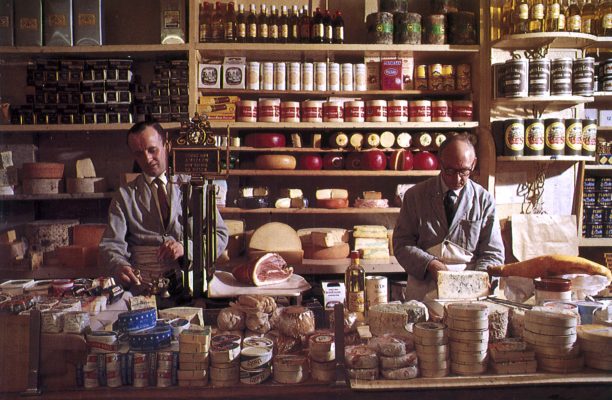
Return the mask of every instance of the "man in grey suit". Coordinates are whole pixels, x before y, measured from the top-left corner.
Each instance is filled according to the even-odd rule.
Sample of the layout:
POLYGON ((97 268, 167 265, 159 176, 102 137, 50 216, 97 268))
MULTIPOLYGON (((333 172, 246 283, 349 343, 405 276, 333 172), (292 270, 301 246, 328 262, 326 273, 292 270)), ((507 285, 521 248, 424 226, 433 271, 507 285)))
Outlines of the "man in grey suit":
MULTIPOLYGON (((178 261, 185 253, 183 246, 183 228, 186 223, 191 237, 191 222, 182 215, 182 192, 175 176, 168 177, 166 173, 168 162, 168 152, 164 142, 163 128, 156 122, 139 122, 130 129, 127 135, 127 142, 135 160, 143 172, 131 182, 120 187, 110 205, 108 224, 100 245, 100 257, 102 265, 109 266, 113 275, 125 285, 141 285, 141 278, 135 274, 135 267, 144 273, 142 278, 150 282, 151 278, 160 277, 169 270, 178 268, 178 261)), ((220 255, 227 245, 228 237, 228 230, 217 209, 217 254, 220 255)))
POLYGON ((477 161, 474 147, 465 133, 448 138, 440 148, 439 155, 441 166, 441 174, 416 185, 405 193, 401 209, 393 235, 393 243, 394 253, 398 261, 408 273, 406 295, 408 299, 423 300, 426 294, 436 288, 435 283, 438 271, 473 269, 486 271, 487 266, 504 264, 504 250, 499 225, 495 211, 494 197, 481 186, 469 179, 477 161))

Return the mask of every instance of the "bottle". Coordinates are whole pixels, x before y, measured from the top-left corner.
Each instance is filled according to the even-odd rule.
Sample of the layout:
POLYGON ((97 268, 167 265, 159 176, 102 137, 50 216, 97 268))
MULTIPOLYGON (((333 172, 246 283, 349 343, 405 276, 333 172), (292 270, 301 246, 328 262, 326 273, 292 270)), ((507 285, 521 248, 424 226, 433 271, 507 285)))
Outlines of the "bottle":
POLYGON ((294 43, 299 42, 300 35, 299 14, 298 6, 293 4, 292 9, 292 13, 289 19, 289 42, 294 43))
POLYGON ((346 307, 348 312, 356 312, 365 313, 365 270, 360 264, 360 257, 358 251, 352 251, 350 254, 350 264, 347 268, 345 274, 346 307))
POLYGON ((244 5, 240 3, 239 7, 239 11, 236 17, 235 33, 236 41, 242 43, 246 42, 247 38, 247 27, 246 18, 244 10, 244 5))
POLYGON ((225 42, 234 42, 236 39, 236 27, 237 17, 235 11, 233 2, 229 2, 227 8, 225 20, 225 42))
POLYGON ((254 4, 250 4, 250 11, 247 17, 247 42, 252 43, 257 41, 257 22, 256 7, 254 4))
POLYGON ((323 43, 324 39, 324 28, 323 17, 320 8, 316 8, 316 10, 312 18, 311 39, 311 43, 323 43))
POLYGON ((340 44, 344 43, 344 22, 341 11, 337 10, 333 22, 333 43, 340 44))
POLYGON ((521 34, 528 33, 529 27, 529 4, 527 0, 518 0, 517 7, 515 8, 515 12, 513 20, 514 27, 513 34, 521 34))
POLYGON ((257 41, 263 43, 268 42, 269 36, 268 15, 267 8, 265 4, 261 4, 260 11, 259 15, 257 19, 257 41))
POLYGON ((533 0, 530 8, 529 25, 529 33, 544 32, 544 23, 545 9, 544 0, 533 0))
POLYGON ((210 41, 211 35, 211 20, 210 5, 208 2, 204 2, 200 7, 199 24, 200 22, 199 31, 199 41, 202 43, 210 41))
POLYGON ((275 5, 272 5, 270 15, 268 19, 268 28, 269 42, 274 43, 278 41, 279 37, 279 29, 278 22, 279 18, 278 15, 278 11, 275 5))
POLYGON ((502 6, 501 17, 501 32, 502 36, 512 34, 512 18, 514 10, 514 0, 505 0, 502 6))
POLYGON ((598 33, 599 36, 612 36, 612 0, 601 0, 596 10, 596 17, 598 21, 597 27, 599 28, 598 33))
POLYGON ((596 26, 595 11, 595 6, 592 2, 592 0, 585 0, 582 6, 581 11, 581 33, 591 34, 595 35, 598 31, 596 26))
POLYGON ((567 4, 567 0, 560 0, 559 3, 560 7, 558 25, 558 31, 562 32, 567 30, 567 21, 566 16, 567 4))
POLYGON ((281 15, 278 20, 278 30, 279 34, 278 41, 280 43, 285 43, 289 42, 290 33, 289 32, 289 24, 288 9, 286 5, 283 5, 281 9, 281 15))
POLYGON ((308 6, 304 4, 299 20, 299 38, 300 42, 305 43, 310 42, 311 28, 310 17, 308 13, 308 6))
POLYGON ((580 9, 577 4, 577 0, 570 0, 569 4, 566 9, 565 13, 566 19, 566 30, 569 32, 580 32, 582 28, 580 9))
POLYGON ((325 15, 323 16, 324 36, 324 43, 333 43, 333 21, 331 16, 329 10, 325 10, 325 15))
POLYGON ((559 18, 561 9, 560 0, 547 0, 546 12, 546 16, 545 20, 544 29, 547 32, 555 32, 559 31, 559 18))
POLYGON ((214 12, 212 16, 211 33, 211 41, 216 42, 223 42, 225 38, 225 24, 224 17, 220 2, 216 2, 214 12))

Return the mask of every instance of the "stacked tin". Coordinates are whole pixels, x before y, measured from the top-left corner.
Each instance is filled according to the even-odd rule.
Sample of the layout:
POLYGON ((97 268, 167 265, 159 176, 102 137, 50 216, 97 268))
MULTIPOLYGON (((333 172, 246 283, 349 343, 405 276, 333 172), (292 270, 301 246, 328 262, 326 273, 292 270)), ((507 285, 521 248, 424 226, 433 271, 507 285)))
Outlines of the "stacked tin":
POLYGON ((211 364, 210 367, 210 379, 213 387, 232 387, 236 385, 240 382, 240 363, 241 337, 237 335, 227 334, 213 336, 211 340, 210 353, 211 364))
POLYGON ((271 376, 272 368, 272 360, 273 344, 270 339, 262 338, 245 338, 245 344, 240 353, 240 382, 244 384, 255 385, 263 382, 271 376))
POLYGON ((612 238, 612 178, 608 177, 585 177, 584 181, 583 200, 584 213, 583 214, 583 236, 589 238, 612 238))

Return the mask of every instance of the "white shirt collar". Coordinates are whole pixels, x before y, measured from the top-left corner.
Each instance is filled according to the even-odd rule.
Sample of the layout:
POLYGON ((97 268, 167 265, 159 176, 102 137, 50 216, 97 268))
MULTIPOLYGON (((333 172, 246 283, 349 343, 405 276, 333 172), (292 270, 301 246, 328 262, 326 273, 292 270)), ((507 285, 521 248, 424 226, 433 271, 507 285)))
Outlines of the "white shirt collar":
MULTIPOLYGON (((442 192, 444 194, 446 194, 450 189, 445 183, 443 179, 440 176, 440 180, 442 192)), ((465 184, 462 188, 455 190, 452 191, 456 194, 456 195, 458 199, 462 191, 465 187, 465 184)), ((442 171, 439 173, 443 173, 442 171)))
POLYGON ((153 181, 157 178, 158 178, 165 184, 163 185, 167 185, 168 181, 168 180, 164 171, 162 174, 157 177, 150 176, 144 173, 143 174, 144 177, 146 181, 149 185, 152 185, 153 181))

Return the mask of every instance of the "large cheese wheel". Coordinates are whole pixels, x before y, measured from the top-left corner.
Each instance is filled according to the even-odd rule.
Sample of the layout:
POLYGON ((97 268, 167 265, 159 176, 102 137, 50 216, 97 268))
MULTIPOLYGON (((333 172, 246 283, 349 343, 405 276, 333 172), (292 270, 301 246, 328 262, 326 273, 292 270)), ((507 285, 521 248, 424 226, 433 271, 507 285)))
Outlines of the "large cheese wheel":
POLYGON ((52 179, 61 179, 63 175, 64 168, 64 164, 60 163, 42 162, 36 163, 23 163, 22 168, 22 178, 29 179, 39 179, 43 178, 52 179))
POLYGON ((284 134, 280 133, 254 133, 246 135, 245 140, 245 145, 250 147, 261 148, 269 148, 286 147, 286 140, 284 134))
POLYGON ((334 209, 347 208, 349 204, 349 203, 348 199, 341 199, 337 198, 335 199, 318 199, 317 202, 317 207, 320 208, 334 209))
POLYGON ((350 252, 350 247, 348 243, 343 243, 330 247, 322 247, 309 244, 304 247, 304 257, 308 259, 328 260, 337 259, 344 259, 348 257, 350 252))
POLYGON ((297 233, 292 227, 286 224, 278 222, 272 222, 263 225, 254 231, 249 243, 248 248, 254 250, 273 251, 271 252, 284 251, 297 251, 302 250, 302 245, 297 233))
POLYGON ((104 177, 93 177, 91 178, 67 178, 66 183, 66 189, 67 193, 96 193, 105 192, 107 189, 107 185, 106 181, 104 177))
POLYGON ((255 162, 256 168, 260 169, 275 170, 292 170, 296 168, 297 162, 295 157, 288 155, 272 154, 274 155, 261 155, 257 156, 255 162))
POLYGON ((22 189, 24 194, 31 194, 35 195, 44 194, 56 194, 60 192, 61 179, 53 178, 37 178, 33 179, 23 179, 22 184, 22 189))

